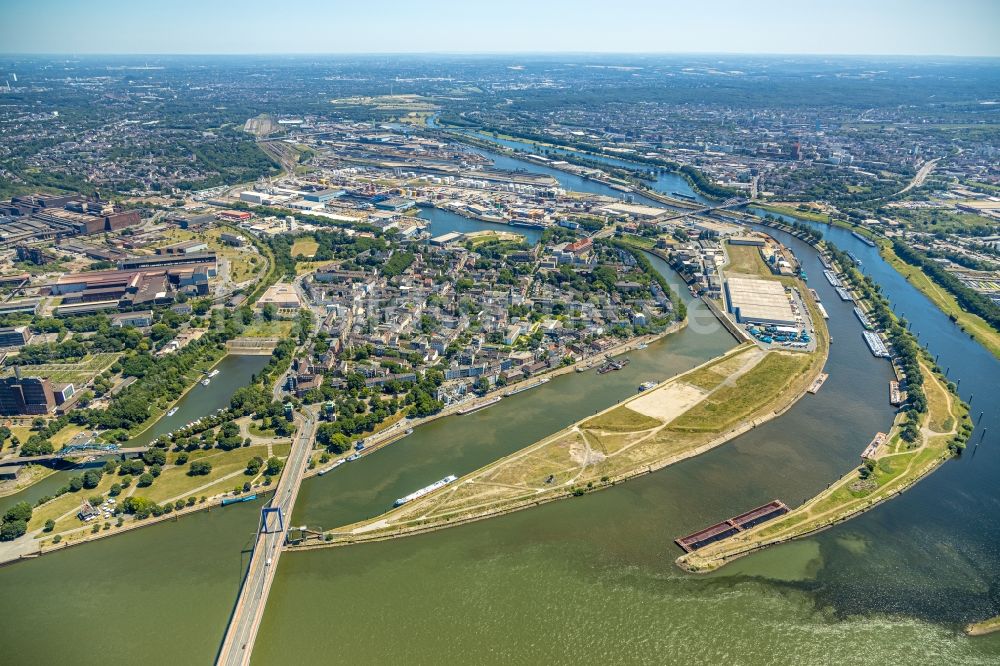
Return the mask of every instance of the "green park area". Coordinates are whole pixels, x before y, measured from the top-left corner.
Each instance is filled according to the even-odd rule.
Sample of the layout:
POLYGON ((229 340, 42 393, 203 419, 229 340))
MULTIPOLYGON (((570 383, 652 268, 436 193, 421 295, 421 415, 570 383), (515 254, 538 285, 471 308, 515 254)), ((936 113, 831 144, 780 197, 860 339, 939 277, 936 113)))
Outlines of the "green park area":
POLYGON ((241 493, 268 486, 282 463, 267 464, 272 458, 282 462, 288 455, 291 443, 286 440, 268 445, 243 446, 228 450, 218 448, 200 449, 189 452, 168 452, 162 449, 152 449, 140 458, 111 462, 102 467, 89 467, 70 479, 57 496, 41 498, 33 510, 26 529, 48 544, 85 538, 97 532, 118 529, 132 521, 150 515, 160 515, 215 499, 221 495, 241 493), (110 498, 115 500, 115 505, 107 508, 113 514, 116 506, 121 508, 119 515, 99 516, 97 520, 86 522, 76 516, 86 501, 96 506, 110 498))

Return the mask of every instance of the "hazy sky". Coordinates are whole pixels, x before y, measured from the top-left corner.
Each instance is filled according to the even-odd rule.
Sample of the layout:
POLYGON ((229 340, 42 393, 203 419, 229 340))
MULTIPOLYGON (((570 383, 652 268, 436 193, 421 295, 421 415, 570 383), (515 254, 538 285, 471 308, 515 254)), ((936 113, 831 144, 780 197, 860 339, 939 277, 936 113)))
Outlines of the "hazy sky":
POLYGON ((1000 56, 1000 0, 615 0, 191 0, 0 0, 1 53, 264 53, 541 52, 565 51, 644 52, 911 54, 1000 56))

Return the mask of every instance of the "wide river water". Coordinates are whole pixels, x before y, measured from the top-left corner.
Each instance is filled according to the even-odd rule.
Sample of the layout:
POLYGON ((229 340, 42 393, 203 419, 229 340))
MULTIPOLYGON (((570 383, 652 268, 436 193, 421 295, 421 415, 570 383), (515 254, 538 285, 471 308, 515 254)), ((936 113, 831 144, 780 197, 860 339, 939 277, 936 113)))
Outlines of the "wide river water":
MULTIPOLYGON (((661 664, 681 659, 696 663, 997 663, 1000 635, 968 640, 957 631, 964 622, 1000 613, 1000 513, 997 388, 1000 364, 954 326, 870 249, 840 229, 822 228, 832 241, 856 254, 954 378, 962 378, 961 391, 989 432, 981 445, 948 464, 901 497, 834 529, 745 558, 707 577, 687 574, 674 567, 674 538, 774 498, 796 505, 853 466, 874 431, 887 429, 893 415, 887 400, 888 363, 873 358, 861 342, 859 323, 822 277, 816 254, 799 240, 774 232, 798 254, 831 316, 830 378, 817 396, 806 396, 784 416, 703 455, 606 491, 438 533, 362 546, 286 554, 281 561, 254 654, 254 663, 568 663, 581 661, 661 664)), ((249 503, 191 517, 0 569, 0 640, 4 663, 208 663, 213 659, 237 593, 259 507, 249 503)), ((660 379, 697 365, 736 344, 696 302, 686 329, 631 355, 632 363, 621 372, 568 374, 473 415, 451 417, 417 428, 412 435, 352 465, 304 482, 292 523, 328 528, 385 511, 395 498, 451 473, 462 474, 629 395, 646 379, 660 379)), ((652 262, 674 285, 680 282, 662 261, 652 262)), ((466 229, 497 228, 470 220, 466 229)))

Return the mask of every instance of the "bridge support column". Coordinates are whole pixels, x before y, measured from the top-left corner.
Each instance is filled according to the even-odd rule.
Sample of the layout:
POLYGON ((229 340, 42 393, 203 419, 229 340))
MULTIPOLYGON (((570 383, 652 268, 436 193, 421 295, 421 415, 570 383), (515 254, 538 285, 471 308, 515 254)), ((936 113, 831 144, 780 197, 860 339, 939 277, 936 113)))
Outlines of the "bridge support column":
POLYGON ((280 533, 284 531, 283 513, 280 507, 264 507, 261 511, 261 521, 259 529, 259 533, 265 534, 272 533, 280 533), (277 528, 273 526, 274 518, 277 522, 277 528))

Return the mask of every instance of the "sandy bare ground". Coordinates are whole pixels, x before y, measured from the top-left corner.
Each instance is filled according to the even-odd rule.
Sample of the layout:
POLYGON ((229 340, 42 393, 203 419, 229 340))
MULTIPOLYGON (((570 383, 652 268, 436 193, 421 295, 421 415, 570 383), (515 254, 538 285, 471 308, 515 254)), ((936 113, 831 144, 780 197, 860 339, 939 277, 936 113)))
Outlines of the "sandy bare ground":
POLYGON ((697 387, 682 383, 675 383, 662 386, 643 395, 628 404, 628 408, 646 416, 668 423, 692 407, 703 399, 707 393, 697 387))

